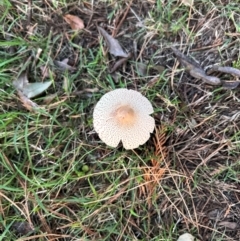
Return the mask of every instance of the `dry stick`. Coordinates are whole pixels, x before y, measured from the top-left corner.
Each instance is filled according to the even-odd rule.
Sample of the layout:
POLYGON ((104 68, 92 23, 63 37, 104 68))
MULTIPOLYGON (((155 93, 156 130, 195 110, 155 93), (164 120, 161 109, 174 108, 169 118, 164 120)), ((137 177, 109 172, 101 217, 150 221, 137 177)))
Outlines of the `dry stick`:
POLYGON ((153 34, 148 38, 147 36, 144 40, 144 44, 143 42, 141 49, 137 58, 136 57, 136 61, 138 61, 142 55, 143 51, 145 50, 145 46, 149 43, 154 36, 154 34, 153 34))
POLYGON ((28 24, 30 27, 30 23, 32 18, 32 0, 28 0, 28 24))
POLYGON ((229 74, 238 76, 239 78, 240 76, 240 70, 232 67, 225 67, 217 66, 213 66, 211 69, 215 71, 217 71, 229 74))
POLYGON ((189 58, 182 53, 174 47, 171 47, 171 48, 176 56, 180 62, 186 69, 190 74, 192 76, 195 78, 201 79, 205 82, 211 85, 219 85, 221 84, 221 80, 218 78, 214 76, 210 76, 206 74, 204 70, 193 60, 189 58))
MULTIPOLYGON (((210 73, 214 71, 216 71, 229 74, 234 75, 238 77, 240 77, 240 70, 232 67, 224 66, 226 67, 218 66, 214 66, 210 69, 210 73)), ((228 89, 234 89, 238 87, 240 83, 240 81, 227 81, 223 80, 222 82, 222 86, 228 89)))
POLYGON ((190 75, 196 78, 201 79, 205 82, 211 85, 219 85, 221 84, 221 80, 218 77, 206 75, 205 71, 201 69, 197 68, 194 68, 189 71, 190 75))
POLYGON ((204 50, 211 49, 215 47, 217 47, 223 44, 223 42, 219 42, 221 43, 213 44, 215 45, 201 47, 199 48, 192 49, 188 52, 192 52, 204 50))
MULTIPOLYGON (((48 224, 44 215, 45 214, 41 214, 43 213, 39 210, 38 212, 37 210, 37 214, 39 218, 39 220, 41 223, 41 227, 45 229, 43 230, 47 233, 51 233, 52 231, 48 224)), ((36 203, 34 203, 36 206, 37 207, 36 203)))
POLYGON ((124 57, 117 61, 114 65, 110 71, 110 73, 113 73, 114 72, 128 60, 131 56, 131 54, 128 54, 128 57, 124 57))

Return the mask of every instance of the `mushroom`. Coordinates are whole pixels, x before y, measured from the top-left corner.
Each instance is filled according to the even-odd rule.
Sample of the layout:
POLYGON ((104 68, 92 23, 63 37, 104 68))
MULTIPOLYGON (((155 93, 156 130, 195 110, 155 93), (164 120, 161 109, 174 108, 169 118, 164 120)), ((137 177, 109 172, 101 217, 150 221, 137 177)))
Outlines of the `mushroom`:
POLYGON ((93 116, 93 123, 95 131, 97 132, 101 140, 111 147, 117 147, 117 146, 121 140, 125 149, 133 149, 138 147, 146 142, 150 137, 150 133, 154 131, 155 123, 154 118, 149 115, 153 113, 153 108, 149 100, 140 93, 136 91, 123 88, 121 88, 109 92, 102 96, 98 103, 96 105, 94 109, 93 116))

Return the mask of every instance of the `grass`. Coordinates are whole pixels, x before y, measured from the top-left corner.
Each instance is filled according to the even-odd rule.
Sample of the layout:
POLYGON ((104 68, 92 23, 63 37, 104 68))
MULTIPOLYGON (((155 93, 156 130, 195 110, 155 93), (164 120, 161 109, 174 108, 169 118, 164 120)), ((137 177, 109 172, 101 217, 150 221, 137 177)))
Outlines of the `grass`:
MULTIPOLYGON (((226 90, 218 86, 210 86, 193 78, 182 69, 169 47, 173 45, 198 61, 204 68, 216 64, 239 67, 239 11, 237 1, 195 1, 192 9, 176 1, 97 1, 92 5, 91 1, 31 1, 25 2, 4 0, 0 5, 1 18, 0 35, 0 219, 0 240, 14 241, 33 240, 152 240, 176 240, 181 233, 189 232, 200 240, 209 241, 239 240, 239 229, 229 229, 228 223, 239 223, 239 179, 240 175, 239 148, 240 133, 239 126, 239 90, 226 90), (152 102, 157 126, 149 141, 138 149, 126 151, 122 147, 110 148, 103 143, 93 129, 92 113, 95 104, 105 92, 121 87, 139 90, 152 102), (42 65, 50 70, 49 78, 54 84, 42 95, 33 99, 43 109, 31 113, 22 105, 11 83, 23 71, 27 71, 30 82, 43 82, 42 65), (134 57, 121 66, 114 74, 110 71, 117 59, 107 53, 104 41, 99 35, 95 25, 101 25, 109 32, 117 28, 121 15, 131 6, 115 37, 125 48, 132 52, 134 57), (74 33, 62 17, 67 12, 83 18, 86 28, 78 33, 74 33), (56 62, 68 57, 70 65, 76 67, 76 71, 66 71, 56 66, 56 62), (142 75, 136 67, 139 62, 144 63, 148 69, 147 76, 142 75), (31 2, 32 15, 28 9, 31 2)), ((220 75, 223 79, 231 77, 220 75)))

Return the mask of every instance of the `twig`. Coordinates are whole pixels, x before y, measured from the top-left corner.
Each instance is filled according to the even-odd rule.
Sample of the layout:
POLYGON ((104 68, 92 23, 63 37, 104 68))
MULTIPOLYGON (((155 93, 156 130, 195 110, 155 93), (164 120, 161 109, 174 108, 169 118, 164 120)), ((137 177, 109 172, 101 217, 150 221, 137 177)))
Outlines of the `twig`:
POLYGON ((223 42, 221 42, 213 45, 201 47, 199 48, 191 49, 190 52, 200 51, 214 48, 219 46, 223 44, 223 42))
POLYGON ((28 0, 28 25, 29 27, 31 22, 32 16, 32 0, 28 0))
POLYGON ((221 80, 218 77, 206 75, 205 71, 201 69, 197 68, 194 68, 189 71, 190 75, 196 78, 201 79, 205 82, 211 85, 219 85, 221 84, 221 80))
POLYGON ((174 47, 171 47, 171 48, 181 64, 183 65, 192 77, 200 79, 207 83, 211 85, 219 85, 221 84, 221 80, 218 78, 214 76, 210 76, 206 74, 204 70, 193 60, 186 56, 174 47))
POLYGON ((129 56, 128 57, 122 58, 117 61, 113 66, 111 70, 110 68, 110 73, 113 73, 114 72, 121 66, 131 57, 131 53, 127 55, 129 56))
POLYGON ((226 67, 228 66, 224 67, 218 66, 214 66, 211 68, 214 72, 215 71, 221 72, 233 75, 240 77, 240 70, 232 67, 226 67))
POLYGON ((125 11, 124 9, 124 16, 122 17, 120 22, 114 31, 113 30, 112 37, 115 37, 117 34, 122 24, 126 17, 126 15, 127 15, 132 4, 133 0, 132 0, 128 6, 127 7, 125 11))
MULTIPOLYGON (((238 77, 240 77, 240 70, 232 67, 224 66, 225 67, 219 66, 214 66, 210 69, 210 73, 214 72, 215 71, 224 73, 234 75, 238 77)), ((222 86, 225 88, 229 89, 233 89, 237 88, 240 84, 240 81, 230 81, 222 80, 222 86)))

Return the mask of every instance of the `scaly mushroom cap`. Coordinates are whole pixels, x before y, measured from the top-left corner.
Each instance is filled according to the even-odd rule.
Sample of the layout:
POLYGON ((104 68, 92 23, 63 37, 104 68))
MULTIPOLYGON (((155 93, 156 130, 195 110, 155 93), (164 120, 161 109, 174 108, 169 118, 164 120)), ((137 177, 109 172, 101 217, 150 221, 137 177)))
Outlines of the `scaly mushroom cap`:
POLYGON ((121 140, 125 149, 132 149, 136 148, 140 145, 144 144, 149 138, 154 129, 155 123, 154 119, 149 115, 153 113, 153 108, 149 100, 140 93, 136 91, 127 89, 121 88, 109 92, 102 96, 102 97, 96 105, 94 109, 93 116, 93 123, 95 131, 97 132, 101 140, 111 147, 116 147, 121 140))

